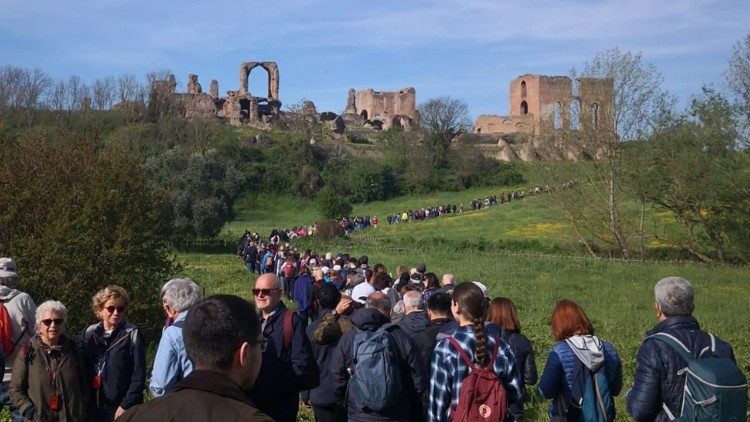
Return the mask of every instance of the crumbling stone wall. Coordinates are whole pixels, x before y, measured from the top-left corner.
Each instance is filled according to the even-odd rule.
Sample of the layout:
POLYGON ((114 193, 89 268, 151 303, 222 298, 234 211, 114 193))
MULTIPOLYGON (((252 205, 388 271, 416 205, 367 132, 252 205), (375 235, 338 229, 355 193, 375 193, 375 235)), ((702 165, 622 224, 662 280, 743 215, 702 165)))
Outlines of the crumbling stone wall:
POLYGON ((417 120, 416 105, 416 93, 414 88, 410 87, 394 92, 380 92, 369 89, 355 92, 355 106, 356 114, 359 114, 368 119, 380 119, 384 121, 386 116, 401 115, 407 116, 413 120, 417 120))

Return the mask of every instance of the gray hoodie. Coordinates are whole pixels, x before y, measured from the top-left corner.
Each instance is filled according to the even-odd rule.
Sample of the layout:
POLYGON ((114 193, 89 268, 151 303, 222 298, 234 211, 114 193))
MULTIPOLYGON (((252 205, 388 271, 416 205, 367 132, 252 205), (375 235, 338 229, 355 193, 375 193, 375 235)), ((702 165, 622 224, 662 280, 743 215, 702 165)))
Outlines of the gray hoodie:
POLYGON ((604 354, 602 342, 595 335, 589 335, 581 336, 578 335, 567 338, 566 341, 573 352, 584 365, 592 372, 596 372, 604 363, 604 354))
POLYGON ((28 294, 4 285, 0 285, 0 301, 5 307, 11 322, 14 337, 13 341, 15 346, 13 353, 9 356, 6 356, 6 361, 5 372, 3 378, 3 382, 9 382, 11 377, 12 365, 19 350, 35 333, 35 314, 37 306, 32 298, 28 294))

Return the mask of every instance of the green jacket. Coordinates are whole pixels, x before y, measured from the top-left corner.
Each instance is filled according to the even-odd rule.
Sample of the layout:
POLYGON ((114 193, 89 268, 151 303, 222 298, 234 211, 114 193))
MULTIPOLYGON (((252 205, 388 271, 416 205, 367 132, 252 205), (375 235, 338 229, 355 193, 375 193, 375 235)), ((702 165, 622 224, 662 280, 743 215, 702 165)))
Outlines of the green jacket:
POLYGON ((61 340, 62 347, 58 354, 56 359, 51 358, 50 349, 42 344, 38 338, 33 338, 21 348, 14 363, 10 385, 10 398, 13 405, 23 414, 33 405, 35 409, 32 421, 78 421, 85 420, 89 396, 90 381, 86 379, 86 373, 81 354, 71 340, 62 335, 61 340), (58 397, 58 411, 50 410, 50 400, 56 389, 58 397), (50 374, 55 373, 53 384, 50 374), (48 368, 55 368, 51 372, 48 368))

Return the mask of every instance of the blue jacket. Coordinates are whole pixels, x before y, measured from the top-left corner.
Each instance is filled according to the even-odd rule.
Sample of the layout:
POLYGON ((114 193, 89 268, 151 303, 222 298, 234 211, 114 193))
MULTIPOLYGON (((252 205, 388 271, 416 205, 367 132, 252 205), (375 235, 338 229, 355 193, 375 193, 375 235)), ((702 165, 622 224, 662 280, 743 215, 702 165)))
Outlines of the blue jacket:
POLYGON ((306 312, 310 309, 312 302, 312 296, 313 292, 312 287, 314 281, 312 277, 309 273, 302 273, 295 282, 293 289, 292 298, 296 303, 298 312, 306 312))
POLYGON ((164 329, 155 356, 149 388, 152 394, 157 397, 162 395, 172 390, 173 386, 188 375, 192 371, 193 366, 186 353, 182 331, 182 327, 188 311, 184 311, 179 313, 174 323, 164 329))
MULTIPOLYGON (((414 413, 421 414, 421 396, 426 386, 426 378, 420 352, 411 339, 402 329, 396 327, 389 331, 394 338, 402 359, 403 364, 402 369, 403 381, 406 391, 406 396, 399 406, 385 414, 364 413, 350 403, 346 404, 350 420, 365 421, 396 420, 410 420, 410 415, 414 413)), ((351 321, 357 329, 349 331, 343 335, 334 349, 330 367, 332 382, 337 398, 344 399, 350 375, 348 369, 353 367, 353 343, 357 330, 375 331, 383 325, 391 321, 375 308, 362 308, 352 314, 351 321)))
MULTIPOLYGON (((668 417, 661 404, 666 404, 674 415, 679 415, 682 401, 685 375, 678 375, 678 371, 687 365, 680 356, 667 345, 654 338, 645 338, 637 354, 637 363, 633 386, 626 395, 627 410, 635 421, 667 421, 668 417)), ((647 337, 660 332, 667 333, 677 338, 697 356, 706 348, 710 349, 710 336, 700 329, 698 321, 693 316, 674 316, 660 322, 651 330, 646 333, 647 337)), ((733 350, 729 344, 716 338, 716 355, 734 359, 733 350)))
POLYGON ((89 379, 93 379, 97 373, 101 373, 101 387, 98 392, 94 392, 92 405, 101 409, 121 407, 127 409, 135 405, 143 403, 143 393, 146 375, 145 340, 137 327, 125 320, 115 329, 108 338, 103 337, 104 330, 101 322, 90 326, 85 330, 80 340, 85 364, 89 375, 89 379))
MULTIPOLYGON (((562 397, 563 402, 567 404, 571 402, 574 371, 578 362, 578 358, 565 341, 559 341, 554 344, 548 356, 538 387, 540 393, 544 398, 553 399, 549 406, 550 415, 558 415, 560 411, 558 407, 558 398, 562 397)), ((602 340, 604 360, 604 370, 611 394, 615 396, 620 393, 622 386, 622 371, 620 358, 611 343, 602 340)))
POLYGON ((331 313, 332 309, 323 309, 319 318, 310 324, 306 329, 306 333, 312 348, 313 355, 315 356, 320 372, 320 385, 315 389, 303 392, 303 400, 307 400, 311 404, 315 406, 326 406, 334 404, 337 402, 335 394, 335 390, 331 381, 330 363, 333 351, 338 341, 325 347, 314 342, 313 337, 314 332, 320 324, 324 315, 331 313))
POLYGON ((262 362, 259 374, 250 395, 257 408, 277 421, 295 421, 299 402, 299 385, 301 377, 311 370, 308 366, 308 362, 315 362, 310 343, 305 333, 305 326, 299 316, 295 313, 293 320, 293 333, 290 349, 285 349, 283 342, 283 316, 287 308, 282 302, 274 313, 269 316, 263 327, 263 335, 268 342, 262 356, 262 362))

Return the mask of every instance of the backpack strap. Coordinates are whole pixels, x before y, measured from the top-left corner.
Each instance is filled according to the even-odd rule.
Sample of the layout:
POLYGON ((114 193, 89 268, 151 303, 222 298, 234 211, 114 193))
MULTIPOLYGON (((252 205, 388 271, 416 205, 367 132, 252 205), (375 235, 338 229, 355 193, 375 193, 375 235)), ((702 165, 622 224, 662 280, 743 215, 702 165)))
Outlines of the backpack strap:
MULTIPOLYGON (((686 363, 690 363, 696 359, 691 352, 680 340, 675 337, 671 335, 666 333, 660 332, 647 337, 656 339, 667 345, 677 353, 686 363)), ((715 341, 712 335, 712 350, 714 347, 714 343, 715 341)))
POLYGON ((284 347, 287 351, 290 347, 292 342, 293 332, 293 317, 295 313, 286 308, 283 318, 283 324, 282 328, 283 340, 284 347))

